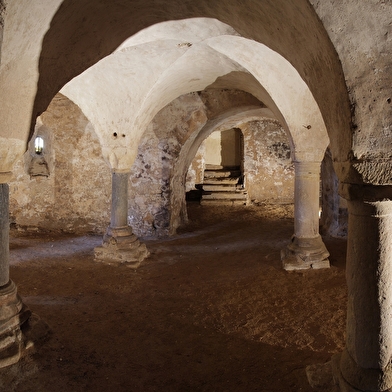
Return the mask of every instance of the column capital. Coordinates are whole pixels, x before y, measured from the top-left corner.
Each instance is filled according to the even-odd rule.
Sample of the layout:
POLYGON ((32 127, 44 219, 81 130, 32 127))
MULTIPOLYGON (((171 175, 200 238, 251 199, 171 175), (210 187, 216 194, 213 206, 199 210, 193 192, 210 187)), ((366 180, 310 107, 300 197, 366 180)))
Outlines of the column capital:
POLYGON ((6 172, 0 172, 0 184, 10 183, 12 176, 13 173, 10 171, 6 172))
POLYGON ((362 185, 385 186, 392 185, 392 162, 388 159, 366 159, 362 160, 358 159, 354 159, 342 162, 337 161, 333 162, 333 165, 340 182, 344 183, 362 185))
POLYGON ((295 150, 293 156, 293 161, 298 162, 319 162, 319 165, 323 159, 325 154, 326 148, 322 149, 315 149, 311 151, 301 151, 295 150))
POLYGON ((383 185, 363 184, 349 183, 339 182, 339 194, 345 199, 350 201, 359 200, 371 202, 381 201, 386 200, 392 200, 392 185, 383 185))
POLYGON ((317 181, 319 181, 320 172, 321 168, 321 161, 293 161, 295 170, 295 173, 296 177, 299 176, 304 176, 317 177, 317 181))

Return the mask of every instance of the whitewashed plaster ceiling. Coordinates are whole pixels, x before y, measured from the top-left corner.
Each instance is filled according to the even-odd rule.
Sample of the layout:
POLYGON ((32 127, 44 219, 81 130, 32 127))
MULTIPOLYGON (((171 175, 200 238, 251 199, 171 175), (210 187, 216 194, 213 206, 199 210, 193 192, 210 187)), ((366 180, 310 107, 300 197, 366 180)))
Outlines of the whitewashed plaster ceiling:
POLYGON ((195 18, 187 20, 166 22, 150 27, 127 40, 112 54, 106 57, 67 84, 61 91, 80 107, 95 127, 103 147, 104 154, 114 169, 125 170, 131 166, 137 153, 137 145, 146 127, 158 111, 178 96, 189 92, 202 90, 211 85, 219 78, 223 78, 233 72, 237 73, 236 88, 248 91, 249 74, 253 75, 255 83, 251 92, 268 106, 290 134, 298 159, 321 160, 329 141, 324 123, 318 106, 307 86, 290 63, 278 54, 260 43, 241 37, 231 27, 213 19, 195 18))

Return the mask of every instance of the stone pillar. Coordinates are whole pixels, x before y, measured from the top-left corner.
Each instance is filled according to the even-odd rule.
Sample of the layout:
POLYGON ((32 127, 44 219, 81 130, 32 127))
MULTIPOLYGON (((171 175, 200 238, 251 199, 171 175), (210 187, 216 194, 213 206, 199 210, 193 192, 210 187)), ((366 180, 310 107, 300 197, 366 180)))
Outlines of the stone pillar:
POLYGON ((30 311, 25 307, 17 293, 17 289, 15 285, 9 278, 9 188, 8 184, 0 183, 0 367, 8 366, 17 362, 20 358, 22 351, 25 347, 26 342, 22 333, 22 328, 31 315, 30 311))
POLYGON ((8 184, 0 184, 0 287, 4 287, 9 281, 9 188, 8 184))
POLYGON ((346 273, 348 291, 348 301, 346 347, 343 353, 333 358, 333 363, 335 367, 335 376, 338 380, 341 391, 349 392, 360 391, 392 391, 392 250, 392 197, 374 197, 377 192, 377 188, 391 188, 387 187, 367 187, 367 194, 370 188, 373 197, 363 200, 348 200, 349 222, 346 273))
POLYGON ((293 163, 295 164, 294 217, 294 234, 290 242, 286 248, 281 251, 281 257, 284 269, 289 270, 295 270, 313 268, 329 268, 329 253, 326 248, 319 233, 319 201, 320 179, 320 172, 321 162, 298 161, 293 163))
POLYGON ((120 172, 112 171, 112 194, 111 217, 111 221, 103 240, 102 246, 95 248, 95 260, 108 263, 123 263, 132 268, 137 268, 141 263, 149 254, 145 244, 141 244, 137 238, 132 232, 132 228, 128 224, 128 183, 130 172, 120 172))

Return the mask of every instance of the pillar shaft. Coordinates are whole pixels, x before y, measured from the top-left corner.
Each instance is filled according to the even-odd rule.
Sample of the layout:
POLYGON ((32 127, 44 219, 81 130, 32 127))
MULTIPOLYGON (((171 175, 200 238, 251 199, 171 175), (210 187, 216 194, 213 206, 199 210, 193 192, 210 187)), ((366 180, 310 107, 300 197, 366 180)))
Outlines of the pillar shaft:
POLYGON ((128 172, 124 173, 112 172, 112 194, 111 217, 111 221, 110 226, 113 228, 118 228, 128 226, 128 184, 129 174, 128 172))
POLYGON ((392 391, 392 371, 391 367, 392 351, 392 287, 391 283, 392 273, 392 201, 386 200, 369 202, 360 200, 353 200, 348 202, 349 216, 349 227, 346 272, 348 291, 348 303, 346 349, 342 355, 340 367, 343 377, 348 384, 361 391, 392 391))
POLYGON ((314 238, 319 236, 319 200, 320 178, 320 172, 321 162, 295 162, 295 173, 294 208, 294 233, 297 238, 314 238))
MULTIPOLYGON (((0 183, 0 369, 18 362, 24 349, 28 346, 28 341, 24 333, 30 334, 32 325, 30 317, 31 313, 23 303, 18 295, 16 286, 9 278, 9 188, 8 184, 0 183), (24 325, 23 333, 21 328, 24 325)), ((29 345, 34 344, 31 341, 29 345)))
POLYGON ((291 240, 287 247, 281 251, 281 257, 283 264, 283 268, 287 270, 295 270, 313 268, 329 268, 329 254, 319 234, 319 204, 320 172, 321 162, 305 162, 295 162, 294 227, 294 234, 291 240))
POLYGON ((137 238, 132 232, 132 227, 128 225, 128 190, 129 172, 118 172, 112 171, 112 193, 111 216, 110 224, 104 236, 102 246, 96 247, 94 251, 96 261, 116 264, 123 263, 132 268, 137 268, 141 263, 149 254, 145 244, 141 244, 137 238))
POLYGON ((5 286, 9 281, 9 188, 8 184, 0 184, 0 287, 5 286))

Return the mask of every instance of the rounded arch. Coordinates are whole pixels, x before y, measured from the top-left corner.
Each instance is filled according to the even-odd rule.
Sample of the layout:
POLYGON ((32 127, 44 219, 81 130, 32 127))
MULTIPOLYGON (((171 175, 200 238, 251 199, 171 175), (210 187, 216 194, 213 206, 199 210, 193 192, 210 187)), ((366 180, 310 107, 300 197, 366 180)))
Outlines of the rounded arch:
POLYGON ((219 116, 207 122, 197 135, 192 135, 184 144, 181 150, 175 166, 173 172, 171 187, 172 188, 171 197, 171 211, 170 222, 171 234, 174 234, 176 229, 181 225, 187 221, 187 210, 185 198, 185 180, 188 169, 197 152, 198 149, 203 141, 214 132, 234 128, 240 128, 245 123, 252 121, 267 119, 271 119, 276 120, 276 118, 270 109, 250 106, 244 106, 226 111, 219 116))
POLYGON ((351 138, 349 130, 350 110, 343 74, 337 54, 313 8, 307 0, 299 0, 294 3, 284 0, 264 0, 260 2, 249 0, 239 3, 234 0, 229 0, 223 4, 202 0, 197 2, 173 0, 167 1, 164 6, 157 0, 135 0, 131 2, 120 0, 83 0, 53 0, 42 8, 42 4, 9 2, 4 32, 2 69, 6 74, 12 68, 9 55, 12 51, 12 59, 17 66, 15 72, 32 76, 23 110, 27 117, 17 123, 11 121, 0 130, 0 137, 9 137, 11 131, 16 139, 26 141, 28 132, 28 123, 34 123, 37 115, 45 109, 52 98, 68 81, 111 53, 128 38, 144 28, 163 21, 200 17, 214 18, 231 26, 244 37, 263 44, 283 57, 293 66, 309 88, 319 106, 331 139, 331 149, 337 160, 346 160, 351 147, 351 138), (20 41, 10 38, 15 34, 20 41))
MULTIPOLYGON (((75 79, 61 90, 65 94, 81 107, 99 132, 105 155, 113 168, 125 170, 132 165, 140 138, 146 128, 160 109, 179 96, 190 92, 203 90, 207 87, 216 84, 218 79, 221 85, 228 83, 231 87, 251 93, 268 106, 290 134, 292 145, 297 160, 321 160, 329 141, 322 115, 316 102, 308 87, 291 64, 280 55, 264 45, 236 35, 230 27, 213 20, 214 35, 209 37, 196 35, 194 44, 172 39, 164 40, 159 39, 165 26, 159 25, 149 29, 149 35, 154 35, 155 41, 143 39, 140 45, 134 44, 141 41, 130 39, 127 46, 107 57, 75 79), (115 134, 122 134, 123 138, 111 137, 115 134)), ((194 20, 164 23, 170 31, 180 23, 185 32, 185 26, 189 26, 193 32, 195 25, 207 28, 212 21, 203 18, 194 20)))

